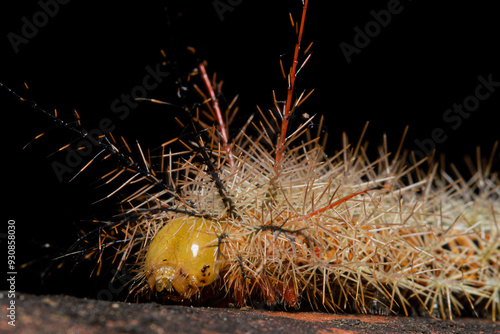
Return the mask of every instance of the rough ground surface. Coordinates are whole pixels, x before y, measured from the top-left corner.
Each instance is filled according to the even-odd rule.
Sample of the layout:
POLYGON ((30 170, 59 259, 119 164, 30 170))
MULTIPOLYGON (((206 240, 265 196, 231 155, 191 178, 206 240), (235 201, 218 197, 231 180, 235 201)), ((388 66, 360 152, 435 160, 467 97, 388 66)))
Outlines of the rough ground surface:
MULTIPOLYGON (((198 334, 221 333, 374 333, 500 333, 500 324, 484 319, 460 319, 453 322, 427 318, 417 318, 347 315, 294 312, 271 312, 267 311, 207 308, 197 308, 177 306, 167 306, 155 304, 136 304, 83 299, 59 295, 47 295, 39 296, 17 293, 15 327, 10 326, 5 314, 0 324, 0 333, 77 333, 81 334, 94 333, 194 333, 198 334)), ((4 314, 9 303, 6 292, 0 292, 0 304, 4 314)))

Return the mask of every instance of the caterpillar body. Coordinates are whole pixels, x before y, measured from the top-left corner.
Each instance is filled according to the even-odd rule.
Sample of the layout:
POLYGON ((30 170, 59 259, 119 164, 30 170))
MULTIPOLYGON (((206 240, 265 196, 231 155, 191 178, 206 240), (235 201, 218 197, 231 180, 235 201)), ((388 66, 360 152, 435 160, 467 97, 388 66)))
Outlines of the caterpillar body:
MULTIPOLYGON (((295 85, 296 75, 308 60, 308 51, 300 48, 308 4, 305 0, 300 21, 294 23, 297 38, 292 65, 285 75, 287 82, 286 101, 275 100, 273 108, 250 118, 233 137, 228 129, 236 111, 234 99, 223 113, 219 97, 220 83, 208 76, 205 62, 200 62, 189 78, 200 97, 200 103, 185 110, 190 116, 190 124, 185 124, 188 135, 169 140, 153 155, 137 144, 138 159, 132 157, 130 145, 109 135, 93 138, 99 153, 83 166, 78 174, 100 158, 112 158, 118 161, 118 167, 102 177, 106 184, 120 182, 108 197, 123 192, 121 217, 104 223, 82 237, 71 251, 86 257, 96 255, 97 274, 110 253, 117 270, 132 271, 136 276, 130 283, 130 298, 189 304, 220 300, 233 303, 240 307, 262 303, 272 306, 370 314, 425 314, 449 319, 465 315, 487 316, 495 320, 500 316, 500 182, 491 165, 496 157, 497 143, 488 159, 478 157, 477 172, 469 179, 450 175, 430 158, 420 160, 400 148, 393 155, 383 144, 376 159, 370 159, 363 136, 352 146, 344 134, 343 147, 330 156, 326 153, 321 117, 303 114, 303 123, 293 128, 291 122, 310 92, 296 94, 295 85), (174 144, 182 149, 172 151, 174 144)), ((34 105, 62 127, 86 139, 90 135, 77 123, 68 123, 34 105)), ((154 103, 168 103, 149 99, 154 103)))

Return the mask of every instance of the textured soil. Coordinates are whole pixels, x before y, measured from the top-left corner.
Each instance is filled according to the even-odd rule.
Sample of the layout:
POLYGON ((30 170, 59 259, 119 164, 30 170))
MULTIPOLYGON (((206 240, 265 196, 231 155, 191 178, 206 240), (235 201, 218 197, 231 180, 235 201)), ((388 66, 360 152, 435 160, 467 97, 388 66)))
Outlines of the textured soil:
MULTIPOLYGON (((453 321, 445 321, 431 318, 383 316, 344 315, 307 312, 277 312, 254 310, 193 307, 159 305, 154 303, 138 304, 82 299, 61 295, 44 295, 40 296, 16 293, 15 327, 8 324, 8 319, 3 315, 0 324, 0 332, 27 333, 77 333, 81 334, 96 333, 192 333, 200 334, 223 333, 386 333, 500 333, 500 323, 484 319, 460 319, 453 321)), ((6 292, 0 292, 0 306, 4 313, 10 301, 6 292)))

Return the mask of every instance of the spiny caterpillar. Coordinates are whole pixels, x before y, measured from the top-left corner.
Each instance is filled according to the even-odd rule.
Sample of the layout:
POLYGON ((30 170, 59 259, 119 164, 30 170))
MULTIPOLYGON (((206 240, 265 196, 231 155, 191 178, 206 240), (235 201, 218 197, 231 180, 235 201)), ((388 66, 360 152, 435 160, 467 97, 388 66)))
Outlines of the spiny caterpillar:
MULTIPOLYGON (((156 157, 136 144, 140 159, 132 158, 130 145, 110 135, 98 138, 99 153, 83 166, 78 174, 100 158, 115 158, 120 165, 102 178, 105 183, 121 182, 110 195, 126 194, 121 203, 124 212, 120 218, 107 222, 82 237, 76 245, 75 254, 96 255, 98 271, 110 253, 118 270, 124 269, 137 273, 131 285, 131 297, 187 303, 204 302, 222 296, 241 307, 263 301, 269 305, 282 305, 287 308, 310 307, 317 310, 385 314, 426 314, 446 318, 470 314, 496 319, 500 314, 499 232, 500 196, 498 174, 491 172, 496 149, 485 162, 478 158, 477 171, 469 181, 457 174, 456 180, 428 159, 419 161, 400 148, 391 156, 385 143, 377 159, 370 160, 362 138, 352 147, 344 135, 344 146, 331 156, 325 154, 322 120, 303 114, 304 122, 294 129, 289 123, 311 92, 296 93, 295 77, 308 59, 308 49, 300 49, 307 7, 305 0, 300 22, 293 21, 298 37, 290 70, 281 65, 287 81, 286 101, 282 102, 276 96, 274 108, 248 120, 233 138, 228 130, 236 112, 235 101, 223 112, 219 103, 220 83, 210 79, 202 61, 189 77, 201 98, 200 104, 186 110, 191 116, 191 124, 184 124, 190 134, 167 141, 156 157), (184 149, 172 151, 174 144, 184 149), (310 127, 313 121, 320 125, 310 127)), ((76 123, 68 123, 50 114, 56 123, 84 138, 89 135, 76 123)))

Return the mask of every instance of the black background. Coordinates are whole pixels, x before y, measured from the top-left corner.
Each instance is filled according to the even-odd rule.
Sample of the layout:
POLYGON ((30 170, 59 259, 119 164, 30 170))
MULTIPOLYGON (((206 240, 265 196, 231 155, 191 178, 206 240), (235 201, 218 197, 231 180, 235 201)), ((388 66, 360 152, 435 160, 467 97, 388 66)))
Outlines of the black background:
MULTIPOLYGON (((221 21, 212 1, 155 1, 106 4, 74 0, 59 7, 59 12, 15 53, 7 37, 10 32, 21 34, 23 15, 30 21, 41 8, 37 1, 19 1, 14 5, 1 4, 0 63, 0 81, 48 110, 57 108, 62 117, 71 117, 71 109, 77 109, 86 127, 93 128, 101 118, 112 117, 118 133, 130 141, 139 140, 144 147, 153 147, 171 138, 175 132, 173 118, 179 111, 174 108, 141 104, 122 122, 111 111, 111 102, 141 83, 148 65, 153 67, 162 60, 160 49, 166 50, 168 61, 178 61, 189 68, 190 60, 184 57, 186 46, 196 47, 198 58, 208 60, 208 71, 224 80, 224 94, 229 100, 238 93, 241 120, 256 111, 256 104, 263 109, 272 108, 272 90, 284 99, 285 83, 281 76, 279 64, 280 54, 291 55, 294 47, 294 36, 290 27, 289 12, 298 20, 301 12, 300 1, 243 1, 224 13, 221 21), (23 82, 29 83, 30 91, 25 92, 23 82)), ((500 103, 500 88, 480 105, 478 109, 455 130, 442 120, 444 112, 474 93, 480 75, 500 82, 499 21, 491 2, 459 2, 401 1, 402 12, 392 16, 391 22, 348 64, 339 46, 341 42, 353 44, 355 26, 363 29, 373 18, 369 11, 386 9, 389 1, 317 1, 310 1, 303 41, 304 47, 313 41, 312 57, 297 79, 297 90, 316 89, 301 111, 325 116, 329 134, 329 147, 333 150, 340 147, 342 131, 346 131, 354 143, 366 122, 371 121, 367 136, 374 152, 384 133, 388 135, 390 148, 396 149, 406 124, 410 126, 405 148, 418 149, 414 141, 429 138, 434 129, 443 128, 448 140, 436 146, 436 150, 461 167, 464 155, 475 155, 476 146, 480 145, 484 155, 488 155, 495 141, 500 139, 497 117, 500 103)), ((113 208, 102 205, 91 205, 100 195, 94 190, 92 170, 71 182, 59 182, 50 165, 58 156, 46 157, 66 142, 67 138, 50 133, 23 150, 23 146, 35 136, 51 127, 52 122, 2 90, 0 97, 4 154, 2 168, 6 183, 3 210, 7 219, 16 219, 18 262, 45 256, 74 242, 79 221, 90 219, 106 219, 113 208)), ((73 276, 64 276, 61 283, 41 287, 38 274, 44 265, 34 265, 18 274, 18 291, 83 293, 82 281, 89 285, 88 272, 82 271, 73 276)), ((167 100, 172 99, 173 75, 147 97, 167 100)))

